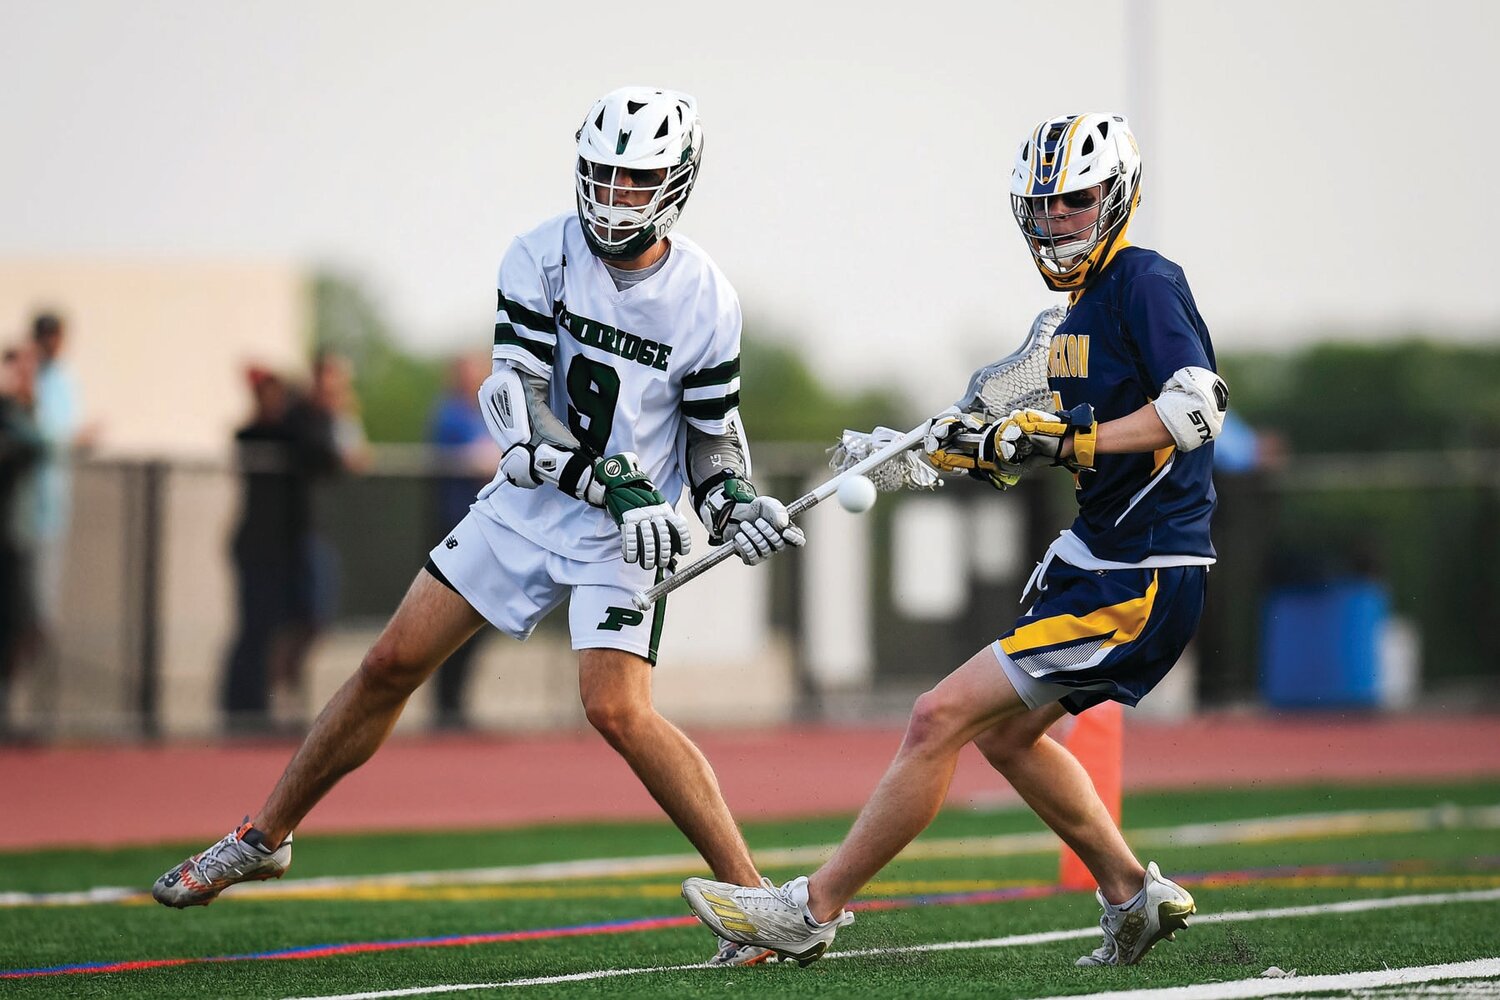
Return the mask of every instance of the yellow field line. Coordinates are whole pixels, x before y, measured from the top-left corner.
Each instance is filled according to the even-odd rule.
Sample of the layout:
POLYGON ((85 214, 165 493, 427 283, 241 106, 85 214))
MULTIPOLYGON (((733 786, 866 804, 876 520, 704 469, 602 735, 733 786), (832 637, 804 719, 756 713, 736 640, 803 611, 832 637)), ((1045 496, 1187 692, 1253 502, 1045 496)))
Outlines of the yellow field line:
MULTIPOLYGON (((676 899, 681 893, 676 882, 623 886, 466 886, 430 887, 370 886, 329 887, 278 894, 276 899, 291 901, 426 902, 562 901, 639 899, 648 900, 676 899)), ((1500 888, 1500 875, 1473 874, 1465 875, 1326 875, 1253 878, 1253 886, 1295 889, 1332 888, 1359 890, 1500 888)), ((897 880, 872 882, 863 892, 870 896, 894 896, 975 892, 1020 888, 1041 888, 1052 883, 1039 880, 951 879, 947 880, 897 880)), ((1189 883, 1195 889, 1237 889, 1247 884, 1245 878, 1213 877, 1189 883)), ((149 900, 131 900, 132 905, 145 905, 149 900)))
MULTIPOLYGON (((397 898, 377 894, 398 891, 430 891, 589 880, 583 891, 599 898, 601 881, 676 876, 701 872, 705 865, 696 854, 604 858, 485 868, 317 878, 239 885, 231 891, 241 898, 357 898, 339 893, 374 893, 359 898, 397 898)), ((1447 804, 1428 808, 1312 814, 1129 830, 1125 836, 1136 848, 1152 848, 1257 843, 1455 829, 1500 829, 1500 805, 1465 807, 1447 804)), ((918 860, 1005 857, 1056 852, 1059 842, 1049 831, 979 837, 935 838, 916 841, 901 853, 901 860, 918 860)), ((106 887, 77 892, 53 893, 0 892, 0 907, 117 904, 150 900, 140 888, 106 887)), ((756 861, 764 868, 812 868, 832 854, 834 844, 756 851, 756 861)), ((399 898, 452 898, 407 896, 399 898)))

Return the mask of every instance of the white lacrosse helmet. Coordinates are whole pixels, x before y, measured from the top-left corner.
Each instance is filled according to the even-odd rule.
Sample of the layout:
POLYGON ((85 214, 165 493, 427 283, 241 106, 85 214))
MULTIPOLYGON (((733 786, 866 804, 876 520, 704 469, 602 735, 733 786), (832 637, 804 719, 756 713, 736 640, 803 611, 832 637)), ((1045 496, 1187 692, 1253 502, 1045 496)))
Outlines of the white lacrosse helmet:
POLYGON ((656 241, 665 237, 678 219, 696 179, 702 155, 702 131, 693 97, 657 88, 629 87, 610 92, 593 105, 577 134, 578 150, 576 181, 578 215, 591 250, 603 259, 626 260, 639 256, 656 241))
POLYGON ((1083 289, 1102 267, 1121 240, 1139 200, 1141 162, 1138 147, 1125 116, 1091 113, 1053 117, 1039 123, 1019 148, 1011 179, 1012 209, 1039 270, 1049 287, 1059 292, 1083 289), (1073 228, 1065 220, 1080 207, 1068 205, 1067 195, 1100 186, 1097 217, 1073 228))

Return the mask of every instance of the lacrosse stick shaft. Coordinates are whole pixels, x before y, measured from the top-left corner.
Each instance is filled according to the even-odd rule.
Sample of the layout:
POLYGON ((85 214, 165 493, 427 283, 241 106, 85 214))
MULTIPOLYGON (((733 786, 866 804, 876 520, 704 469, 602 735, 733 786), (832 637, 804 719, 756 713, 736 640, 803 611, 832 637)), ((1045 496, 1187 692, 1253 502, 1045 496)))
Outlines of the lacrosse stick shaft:
MULTIPOLYGON (((929 419, 860 461, 850 468, 839 473, 788 505, 788 513, 793 519, 837 492, 840 483, 851 476, 862 475, 920 443, 933 423, 929 419)), ((702 558, 692 563, 648 589, 634 595, 634 603, 639 610, 647 610, 658 600, 722 562, 736 552, 733 545, 725 544, 717 547, 702 558)))

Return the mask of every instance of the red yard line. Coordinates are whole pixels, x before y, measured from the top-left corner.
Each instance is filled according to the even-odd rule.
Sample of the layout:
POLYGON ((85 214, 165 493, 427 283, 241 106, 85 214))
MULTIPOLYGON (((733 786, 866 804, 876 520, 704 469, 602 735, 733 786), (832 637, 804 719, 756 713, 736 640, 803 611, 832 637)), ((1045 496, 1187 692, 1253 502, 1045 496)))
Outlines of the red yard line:
MULTIPOLYGON (((301 826, 301 832, 475 828, 604 819, 659 819, 660 811, 620 758, 591 732, 547 735, 398 737, 338 786, 301 826)), ((216 838, 258 807, 296 746, 290 742, 15 749, 0 750, 0 800, 4 803, 0 850, 69 845, 109 846, 216 838)), ((1391 782, 1500 776, 1500 715, 1431 717, 1210 715, 1171 725, 1127 721, 1124 778, 1126 790, 1361 782, 1391 782)), ((732 809, 741 821, 851 812, 861 806, 897 748, 902 732, 894 727, 790 727, 693 734, 714 766, 732 809)), ((991 802, 1008 794, 1004 781, 969 749, 955 776, 949 802, 991 802)))

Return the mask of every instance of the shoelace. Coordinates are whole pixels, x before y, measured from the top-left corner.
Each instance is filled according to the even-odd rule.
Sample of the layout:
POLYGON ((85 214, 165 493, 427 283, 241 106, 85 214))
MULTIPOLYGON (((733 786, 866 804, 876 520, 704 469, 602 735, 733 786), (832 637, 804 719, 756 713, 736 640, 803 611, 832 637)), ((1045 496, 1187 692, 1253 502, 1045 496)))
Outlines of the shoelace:
POLYGON ((198 866, 204 875, 211 879, 235 867, 232 861, 223 857, 232 848, 239 844, 238 834, 231 834, 214 845, 205 852, 198 861, 198 866))
POLYGON ((767 877, 762 877, 759 891, 764 893, 770 900, 759 898, 755 895, 755 890, 745 894, 739 901, 744 905, 756 906, 760 908, 773 907, 777 905, 787 906, 800 912, 801 908, 792 898, 790 894, 778 887, 767 877))

